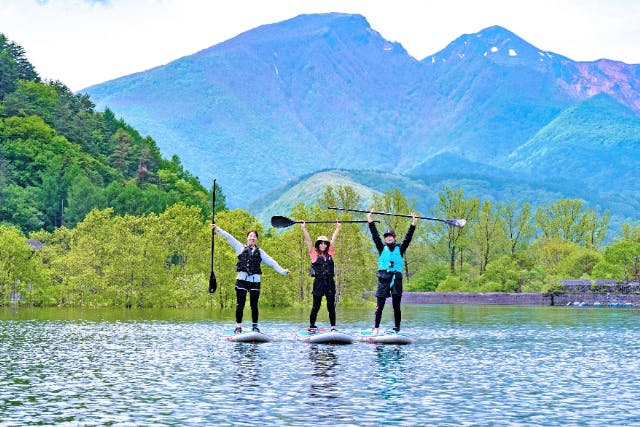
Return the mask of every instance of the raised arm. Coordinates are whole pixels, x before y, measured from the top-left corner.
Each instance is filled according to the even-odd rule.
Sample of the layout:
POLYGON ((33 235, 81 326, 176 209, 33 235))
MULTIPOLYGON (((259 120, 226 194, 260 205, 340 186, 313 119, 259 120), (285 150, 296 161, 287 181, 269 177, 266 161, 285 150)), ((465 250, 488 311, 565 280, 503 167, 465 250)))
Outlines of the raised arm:
POLYGON ((302 231, 308 246, 309 251, 311 252, 314 250, 314 246, 310 236, 306 227, 306 223, 302 220, 301 225, 302 231))
POLYGON ((375 246, 379 253, 381 253, 384 247, 384 246, 374 222, 373 223, 372 215, 374 210, 373 207, 367 215, 368 224, 371 235, 375 246))
POLYGON ((401 243, 400 248, 401 255, 405 255, 404 254, 409 245, 411 241, 416 228, 417 221, 417 217, 415 213, 412 212, 411 214, 413 218, 410 226, 401 243))
POLYGON ((336 228, 333 234, 331 239, 330 246, 334 248, 335 250, 335 244, 337 240, 337 237, 339 233, 341 225, 339 221, 340 220, 336 220, 336 228))

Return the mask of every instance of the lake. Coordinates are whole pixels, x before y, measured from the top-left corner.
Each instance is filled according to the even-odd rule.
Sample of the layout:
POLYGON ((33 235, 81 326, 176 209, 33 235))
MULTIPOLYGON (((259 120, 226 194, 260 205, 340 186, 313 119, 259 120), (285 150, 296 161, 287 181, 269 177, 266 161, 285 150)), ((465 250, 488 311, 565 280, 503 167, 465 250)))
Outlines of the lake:
MULTIPOLYGON (((622 308, 407 305, 403 307, 403 331, 417 339, 414 344, 403 346, 356 343, 349 345, 312 345, 294 340, 295 331, 307 325, 308 310, 261 310, 261 329, 276 339, 266 344, 235 344, 220 339, 221 332, 233 325, 233 311, 181 310, 138 310, 0 309, 0 426, 50 425, 165 426, 191 425, 214 426, 301 426, 324 425, 355 426, 459 426, 463 425, 518 426, 603 426, 640 424, 640 317, 637 309, 622 308)), ((338 327, 350 334, 371 327, 373 309, 339 309, 338 327)), ((386 306, 382 326, 391 328, 392 309, 386 306)), ((324 303, 319 316, 319 326, 328 325, 324 303)))

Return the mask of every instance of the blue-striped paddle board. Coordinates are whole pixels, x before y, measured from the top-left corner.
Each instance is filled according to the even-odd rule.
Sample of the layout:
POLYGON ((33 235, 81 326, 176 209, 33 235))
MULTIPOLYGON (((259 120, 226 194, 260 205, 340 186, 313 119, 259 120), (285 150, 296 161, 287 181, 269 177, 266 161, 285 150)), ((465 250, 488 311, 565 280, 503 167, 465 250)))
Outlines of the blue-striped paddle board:
POLYGON ((367 330, 365 331, 361 331, 357 336, 359 341, 370 343, 383 344, 395 344, 399 345, 412 344, 416 340, 404 334, 391 331, 382 330, 377 334, 373 334, 371 330, 367 330))

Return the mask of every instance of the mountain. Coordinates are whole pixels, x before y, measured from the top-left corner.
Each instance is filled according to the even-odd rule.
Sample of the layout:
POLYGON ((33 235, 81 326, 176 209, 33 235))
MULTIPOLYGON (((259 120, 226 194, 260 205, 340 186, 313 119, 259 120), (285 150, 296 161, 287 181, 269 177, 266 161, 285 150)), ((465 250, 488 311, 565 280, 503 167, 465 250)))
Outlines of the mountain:
MULTIPOLYGON (((217 177, 231 207, 263 206, 266 195, 285 187, 291 188, 319 171, 333 169, 388 174, 417 183, 406 187, 419 191, 420 182, 450 183, 452 187, 483 181, 469 186, 491 197, 543 199, 583 193, 588 204, 602 208, 616 206, 626 218, 627 207, 639 204, 633 183, 637 175, 632 165, 637 164, 638 120, 640 113, 640 67, 604 59, 592 62, 577 62, 556 53, 540 50, 504 28, 495 26, 457 38, 442 50, 419 61, 409 55, 400 44, 384 40, 361 15, 332 14, 304 15, 279 23, 258 27, 227 41, 159 67, 84 89, 99 109, 107 106, 141 131, 152 135, 164 155, 179 154, 185 166, 205 183, 217 177)), ((369 191, 381 191, 386 179, 374 179, 369 191)), ((337 175, 326 173, 314 177, 334 184, 337 175)))
POLYGON ((205 182, 216 176, 228 195, 229 206, 240 205, 283 182, 319 169, 337 167, 368 167, 372 162, 387 163, 387 144, 395 144, 403 123, 398 121, 403 97, 419 65, 399 44, 386 41, 360 16, 329 14, 325 15, 307 15, 279 24, 263 26, 213 47, 157 68, 86 89, 98 107, 108 106, 154 138, 163 152, 179 154, 185 165, 205 182))

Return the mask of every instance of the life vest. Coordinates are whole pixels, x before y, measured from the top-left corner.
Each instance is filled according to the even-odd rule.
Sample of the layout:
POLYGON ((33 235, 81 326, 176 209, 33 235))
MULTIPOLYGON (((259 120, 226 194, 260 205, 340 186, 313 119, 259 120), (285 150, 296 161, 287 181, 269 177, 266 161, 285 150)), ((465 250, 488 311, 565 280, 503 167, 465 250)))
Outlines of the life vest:
POLYGON ((315 262, 312 263, 312 269, 314 273, 314 277, 318 277, 322 278, 329 277, 334 277, 334 262, 331 256, 327 255, 326 257, 318 256, 315 262))
POLYGON ((236 271, 240 272, 241 271, 245 272, 249 275, 258 274, 262 274, 261 267, 261 257, 259 248, 255 246, 252 254, 249 247, 245 245, 244 249, 238 256, 238 261, 236 265, 236 271))
POLYGON ((383 249, 379 256, 378 263, 378 270, 390 272, 403 272, 403 259, 401 255, 400 249, 400 245, 395 244, 391 250, 389 246, 385 244, 383 249))

